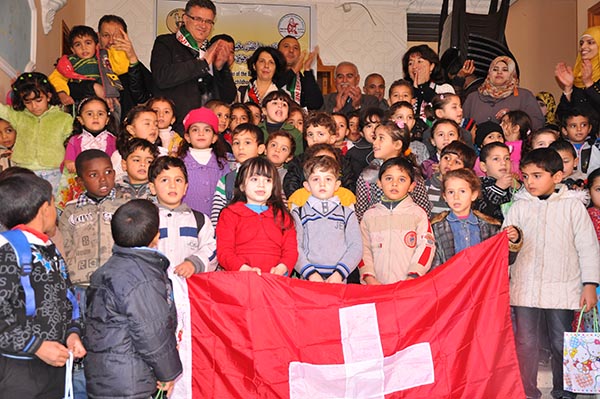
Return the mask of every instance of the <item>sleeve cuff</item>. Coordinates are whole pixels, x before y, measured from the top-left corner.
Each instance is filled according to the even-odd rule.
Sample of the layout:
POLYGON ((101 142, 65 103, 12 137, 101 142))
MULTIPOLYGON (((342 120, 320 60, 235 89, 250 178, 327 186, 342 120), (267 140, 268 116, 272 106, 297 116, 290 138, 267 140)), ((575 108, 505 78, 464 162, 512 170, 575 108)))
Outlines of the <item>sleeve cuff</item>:
POLYGON ((344 280, 347 279, 347 278, 351 271, 350 270, 347 265, 346 265, 342 263, 337 263, 335 271, 337 271, 342 276, 344 280))
POLYGON ((185 258, 185 261, 189 261, 193 264, 195 269, 195 273, 199 273, 203 272, 207 269, 206 268, 204 264, 198 257, 194 256, 190 256, 190 257, 185 258))

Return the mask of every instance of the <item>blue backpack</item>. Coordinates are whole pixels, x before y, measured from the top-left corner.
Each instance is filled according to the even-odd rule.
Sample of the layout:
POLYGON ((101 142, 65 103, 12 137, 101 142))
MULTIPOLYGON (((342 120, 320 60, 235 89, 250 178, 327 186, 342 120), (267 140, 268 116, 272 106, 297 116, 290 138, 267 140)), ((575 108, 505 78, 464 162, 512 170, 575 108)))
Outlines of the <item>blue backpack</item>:
MULTIPOLYGON (((16 253, 18 266, 21 270, 20 282, 25 294, 25 307, 26 317, 31 318, 35 316, 36 310, 35 293, 31 285, 30 276, 32 269, 32 253, 30 244, 22 231, 18 230, 11 230, 0 233, 8 242, 16 253)), ((73 313, 72 318, 75 319, 79 318, 79 307, 74 293, 72 289, 67 289, 67 297, 72 304, 73 308, 73 313)))

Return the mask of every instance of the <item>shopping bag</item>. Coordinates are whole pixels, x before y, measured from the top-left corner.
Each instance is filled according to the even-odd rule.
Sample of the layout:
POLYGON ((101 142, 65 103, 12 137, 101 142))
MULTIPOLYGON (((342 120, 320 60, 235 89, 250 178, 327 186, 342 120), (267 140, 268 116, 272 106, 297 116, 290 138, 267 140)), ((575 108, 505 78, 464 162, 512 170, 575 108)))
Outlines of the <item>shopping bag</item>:
POLYGON ((73 392, 73 382, 72 378, 73 366, 73 352, 69 350, 69 358, 68 358, 65 366, 66 370, 65 377, 65 386, 64 395, 63 399, 74 399, 73 392))
POLYGON ((585 308, 585 304, 580 314, 576 332, 564 332, 564 339, 563 364, 563 380, 564 390, 576 393, 600 393, 600 329, 598 325, 598 314, 595 306, 593 310, 594 332, 581 332, 580 329, 585 308))

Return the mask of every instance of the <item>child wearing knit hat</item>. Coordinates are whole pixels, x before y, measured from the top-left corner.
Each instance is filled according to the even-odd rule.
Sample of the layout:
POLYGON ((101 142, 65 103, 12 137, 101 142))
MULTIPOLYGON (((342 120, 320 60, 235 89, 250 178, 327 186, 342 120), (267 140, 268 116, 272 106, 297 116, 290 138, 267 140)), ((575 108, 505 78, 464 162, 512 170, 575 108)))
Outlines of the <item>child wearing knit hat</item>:
POLYGON ((227 155, 222 143, 218 138, 218 118, 214 112, 207 108, 201 107, 190 111, 183 120, 185 132, 184 137, 185 143, 182 147, 179 155, 185 163, 188 173, 189 187, 183 201, 191 208, 210 216, 215 189, 219 179, 230 171, 227 161, 227 155))

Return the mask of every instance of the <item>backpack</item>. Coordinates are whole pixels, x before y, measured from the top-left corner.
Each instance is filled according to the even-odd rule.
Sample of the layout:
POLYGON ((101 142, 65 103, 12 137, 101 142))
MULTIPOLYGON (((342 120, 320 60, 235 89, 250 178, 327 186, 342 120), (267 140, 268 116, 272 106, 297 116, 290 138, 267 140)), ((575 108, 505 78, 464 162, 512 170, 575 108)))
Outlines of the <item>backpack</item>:
MULTIPOLYGON (((16 253, 18 266, 21 270, 20 282, 25 294, 25 309, 26 317, 31 318, 35 316, 36 312, 35 293, 31 285, 30 275, 32 271, 32 253, 30 244, 25 235, 21 230, 11 230, 0 233, 8 242, 16 253)), ((72 303, 73 309, 73 319, 79 318, 79 308, 75 294, 72 289, 67 289, 67 298, 72 303)))
POLYGON ((196 221, 196 226, 197 232, 196 230, 196 234, 197 236, 203 227, 205 222, 205 218, 203 213, 199 211, 195 210, 192 209, 193 214, 196 221))

